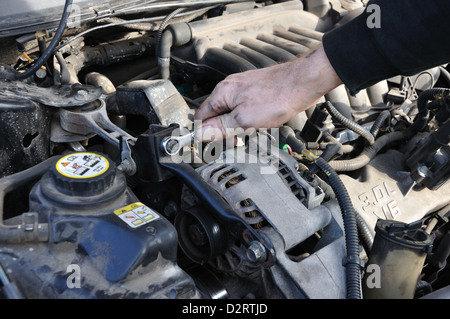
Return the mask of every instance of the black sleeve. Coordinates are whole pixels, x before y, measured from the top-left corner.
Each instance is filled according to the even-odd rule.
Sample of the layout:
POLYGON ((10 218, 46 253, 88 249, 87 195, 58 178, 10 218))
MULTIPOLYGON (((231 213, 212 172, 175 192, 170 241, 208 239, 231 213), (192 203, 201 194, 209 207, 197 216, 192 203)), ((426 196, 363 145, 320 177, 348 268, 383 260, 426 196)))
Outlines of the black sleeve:
POLYGON ((379 28, 374 27, 370 28, 366 21, 373 21, 375 11, 366 10, 359 16, 344 25, 325 34, 323 40, 324 48, 327 56, 339 77, 349 89, 351 94, 355 94, 360 90, 378 82, 396 75, 411 75, 426 69, 450 62, 450 1, 446 0, 377 0, 368 2, 366 9, 372 4, 378 5, 380 21, 379 28))

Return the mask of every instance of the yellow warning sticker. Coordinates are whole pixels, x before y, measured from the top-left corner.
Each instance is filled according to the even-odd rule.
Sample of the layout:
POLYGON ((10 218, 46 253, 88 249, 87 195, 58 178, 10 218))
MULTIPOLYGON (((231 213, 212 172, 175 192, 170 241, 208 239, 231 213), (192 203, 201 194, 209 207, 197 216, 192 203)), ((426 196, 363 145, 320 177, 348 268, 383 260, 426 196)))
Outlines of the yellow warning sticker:
POLYGON ((132 228, 136 228, 159 218, 160 217, 157 213, 147 206, 140 202, 137 202, 126 206, 114 211, 114 213, 119 217, 132 228))

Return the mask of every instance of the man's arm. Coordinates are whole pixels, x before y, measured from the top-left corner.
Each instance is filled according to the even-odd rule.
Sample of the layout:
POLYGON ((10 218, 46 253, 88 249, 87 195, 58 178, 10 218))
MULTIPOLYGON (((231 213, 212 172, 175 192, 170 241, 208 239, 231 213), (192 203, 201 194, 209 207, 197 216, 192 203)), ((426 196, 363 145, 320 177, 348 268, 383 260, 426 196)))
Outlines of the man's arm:
POLYGON ((387 78, 400 74, 409 75, 450 61, 450 6, 448 0, 380 0, 368 2, 379 6, 381 22, 379 28, 370 28, 367 23, 371 13, 366 12, 339 28, 324 35, 323 44, 307 56, 298 58, 287 63, 267 68, 231 75, 217 85, 207 100, 201 105, 196 115, 196 120, 203 120, 204 130, 200 132, 205 140, 229 137, 226 128, 274 128, 286 122, 298 113, 311 107, 324 95, 343 82, 354 95, 360 90, 387 78))
POLYGON ((368 3, 367 7, 375 5, 378 11, 380 20, 379 27, 371 27, 370 22, 376 11, 367 10, 348 23, 325 34, 323 38, 324 49, 331 63, 339 76, 353 95, 360 90, 368 87, 382 80, 398 75, 412 75, 427 69, 450 62, 450 2, 446 0, 373 0, 368 3))
POLYGON ((342 83, 329 62, 321 44, 320 46, 303 57, 295 59, 289 62, 261 69, 248 71, 231 75, 217 85, 211 94, 196 112, 195 119, 203 121, 201 130, 198 134, 205 141, 231 137, 231 132, 226 129, 241 128, 245 130, 278 127, 299 113, 315 105, 321 97, 342 83))

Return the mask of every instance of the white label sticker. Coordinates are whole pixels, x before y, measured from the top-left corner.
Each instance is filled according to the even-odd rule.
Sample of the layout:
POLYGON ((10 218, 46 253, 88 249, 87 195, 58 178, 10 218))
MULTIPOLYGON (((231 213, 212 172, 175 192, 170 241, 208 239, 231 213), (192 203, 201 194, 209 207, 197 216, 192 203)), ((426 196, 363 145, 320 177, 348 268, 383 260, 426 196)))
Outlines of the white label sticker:
POLYGON ((142 203, 137 202, 114 211, 115 214, 119 217, 132 228, 136 228, 143 225, 155 220, 160 217, 156 212, 142 203))
POLYGON ((56 168, 58 172, 67 177, 74 178, 82 179, 91 178, 100 175, 106 171, 109 167, 109 163, 107 159, 100 155, 93 153, 85 152, 81 152, 63 156, 56 164, 56 168))

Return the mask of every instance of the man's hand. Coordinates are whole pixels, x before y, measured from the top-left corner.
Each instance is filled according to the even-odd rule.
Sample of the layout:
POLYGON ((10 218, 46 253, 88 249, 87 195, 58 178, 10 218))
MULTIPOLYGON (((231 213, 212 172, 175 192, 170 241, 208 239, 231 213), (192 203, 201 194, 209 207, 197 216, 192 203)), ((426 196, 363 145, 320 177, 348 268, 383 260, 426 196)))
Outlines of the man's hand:
POLYGON ((292 118, 297 114, 315 105, 321 97, 342 83, 329 62, 321 45, 307 55, 293 60, 289 62, 270 67, 233 74, 229 76, 217 85, 211 94, 202 104, 195 114, 195 120, 203 120, 198 135, 203 141, 209 141, 233 137, 236 127, 244 130, 259 129, 263 128, 268 129, 280 126, 292 118))

